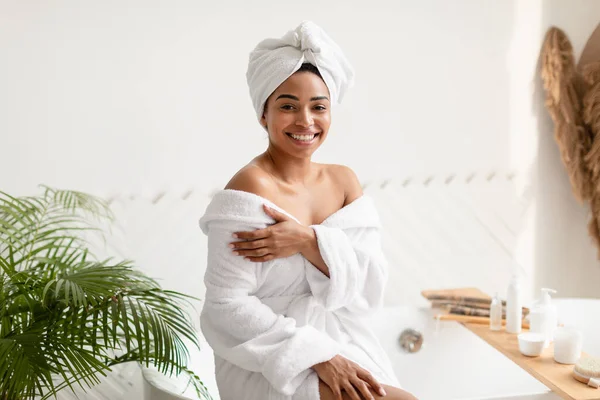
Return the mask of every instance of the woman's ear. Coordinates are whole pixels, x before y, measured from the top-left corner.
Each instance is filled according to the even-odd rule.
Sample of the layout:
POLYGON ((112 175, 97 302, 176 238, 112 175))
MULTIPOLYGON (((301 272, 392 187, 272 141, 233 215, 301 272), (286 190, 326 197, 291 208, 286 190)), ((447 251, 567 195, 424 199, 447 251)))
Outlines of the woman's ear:
POLYGON ((267 123, 265 114, 264 112, 260 120, 260 124, 262 125, 265 130, 267 130, 267 123))

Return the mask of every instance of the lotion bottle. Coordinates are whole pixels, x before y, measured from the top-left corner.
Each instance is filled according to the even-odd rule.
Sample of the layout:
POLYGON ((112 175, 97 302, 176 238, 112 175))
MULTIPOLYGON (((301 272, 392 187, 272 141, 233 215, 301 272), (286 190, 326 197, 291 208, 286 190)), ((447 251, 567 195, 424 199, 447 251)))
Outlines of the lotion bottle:
POLYGON ((522 312, 521 293, 522 287, 518 275, 514 274, 511 279, 507 292, 506 309, 506 332, 516 334, 521 333, 522 327, 522 312))
POLYGON ((498 295, 497 292, 491 302, 490 309, 490 329, 493 331, 497 331, 501 330, 502 326, 503 305, 501 300, 498 295))

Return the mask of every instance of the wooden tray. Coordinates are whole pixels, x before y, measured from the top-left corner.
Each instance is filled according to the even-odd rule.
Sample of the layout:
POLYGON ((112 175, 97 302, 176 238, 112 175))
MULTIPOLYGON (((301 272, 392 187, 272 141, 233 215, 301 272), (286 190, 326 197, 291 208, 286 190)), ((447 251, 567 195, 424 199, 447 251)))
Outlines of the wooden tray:
MULTIPOLYGON (((517 334, 508 334, 505 330, 497 331, 490 331, 489 326, 478 324, 462 323, 465 327, 477 335, 521 367, 564 399, 573 400, 600 400, 600 390, 579 382, 572 375, 574 365, 565 365, 555 362, 553 358, 553 343, 538 357, 528 357, 521 354, 518 347, 517 334)), ((587 355, 582 352, 582 357, 587 355)))

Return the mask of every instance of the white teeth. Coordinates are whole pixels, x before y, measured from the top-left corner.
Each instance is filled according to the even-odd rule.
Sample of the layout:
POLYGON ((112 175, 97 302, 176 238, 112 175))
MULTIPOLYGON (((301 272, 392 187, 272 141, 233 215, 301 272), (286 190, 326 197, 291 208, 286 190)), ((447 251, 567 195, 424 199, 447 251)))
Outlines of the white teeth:
POLYGON ((315 134, 311 135, 300 135, 290 134, 291 137, 297 140, 302 141, 311 141, 315 136, 315 134))

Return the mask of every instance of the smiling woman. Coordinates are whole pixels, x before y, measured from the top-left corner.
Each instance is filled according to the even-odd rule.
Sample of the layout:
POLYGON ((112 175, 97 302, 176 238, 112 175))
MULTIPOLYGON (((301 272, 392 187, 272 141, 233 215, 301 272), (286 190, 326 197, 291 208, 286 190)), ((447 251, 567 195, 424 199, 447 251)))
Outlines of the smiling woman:
POLYGON ((283 148, 292 144, 312 153, 326 137, 331 123, 329 92, 327 87, 318 70, 312 64, 304 63, 300 69, 279 86, 266 102, 265 110, 260 122, 268 131, 271 144, 283 148), (286 140, 285 136, 293 140, 286 140))
POLYGON ((263 40, 250 55, 247 78, 257 118, 268 134, 268 148, 236 173, 223 190, 216 193, 200 221, 201 230, 208 236, 208 264, 204 280, 207 290, 201 317, 202 330, 215 355, 217 385, 222 399, 280 400, 329 399, 415 399, 401 389, 387 356, 370 329, 367 318, 381 306, 388 265, 381 250, 379 217, 373 201, 365 195, 354 172, 346 166, 314 163, 310 158, 327 137, 331 123, 331 106, 339 102, 353 81, 353 71, 337 45, 316 24, 305 22, 281 38, 263 40))

